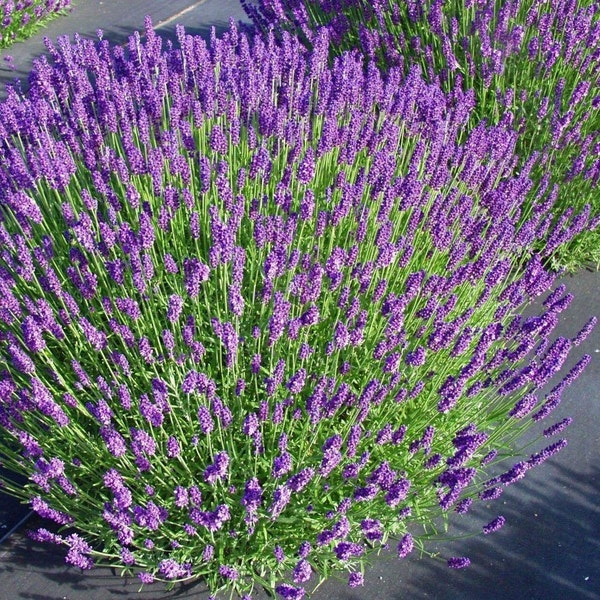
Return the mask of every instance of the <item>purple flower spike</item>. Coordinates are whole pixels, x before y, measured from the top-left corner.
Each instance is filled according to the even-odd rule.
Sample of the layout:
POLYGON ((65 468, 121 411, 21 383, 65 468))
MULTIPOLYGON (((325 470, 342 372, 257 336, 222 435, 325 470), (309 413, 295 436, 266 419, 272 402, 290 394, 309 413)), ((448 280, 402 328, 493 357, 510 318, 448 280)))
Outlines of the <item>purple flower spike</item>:
POLYGON ((506 521, 505 517, 500 515, 494 519, 489 523, 483 527, 483 534, 487 535, 496 531, 502 528, 506 521))
POLYGON ((186 291, 191 298, 196 298, 200 292, 200 284, 209 280, 210 268, 205 264, 194 258, 186 258, 184 261, 184 265, 185 283, 186 291))
POLYGON ((179 442, 174 436, 169 436, 167 444, 167 456, 171 458, 175 458, 181 454, 181 448, 179 442))
POLYGON ((309 580, 312 574, 312 568, 309 562, 305 559, 301 559, 296 565, 293 570, 293 577, 292 579, 294 583, 303 583, 309 580))
POLYGON ((403 536, 398 544, 397 550, 399 558, 405 558, 413 550, 414 546, 414 542, 411 534, 408 533, 403 536))
POLYGON ((213 484, 220 480, 224 479, 227 475, 230 459, 226 452, 217 452, 214 457, 213 463, 206 468, 204 474, 204 478, 207 483, 213 484))
POLYGON ((272 472, 272 477, 278 478, 289 472, 292 468, 292 456, 288 452, 284 452, 279 456, 277 456, 274 460, 272 472))
POLYGON ((148 572, 143 571, 138 573, 138 577, 143 584, 151 584, 153 583, 155 578, 152 574, 148 572))
POLYGON ((219 568, 219 574, 223 577, 230 580, 236 580, 239 576, 238 571, 233 567, 229 565, 221 565, 219 568))
POLYGON ((173 559, 165 559, 159 562, 159 572, 167 579, 176 579, 182 577, 184 577, 189 574, 188 569, 183 565, 179 563, 173 559))
POLYGON ((447 562, 449 568, 456 569, 460 569, 468 567, 472 563, 468 557, 450 557, 447 562))
POLYGON ((249 515, 255 514, 262 502, 262 489, 257 478, 253 478, 247 482, 245 486, 245 492, 241 502, 249 515))
POLYGON ((21 325, 22 330, 26 346, 30 352, 35 353, 40 352, 47 347, 42 335, 42 330, 33 316, 27 316, 23 321, 21 325))
POLYGON ((201 406, 198 410, 198 419, 202 433, 206 435, 213 431, 214 427, 214 422, 210 412, 208 408, 201 406))
POLYGON ((170 322, 173 323, 177 322, 181 314, 184 302, 184 300, 178 295, 171 295, 169 299, 169 303, 167 311, 167 317, 170 322))
POLYGON ((358 572, 354 572, 349 575, 348 579, 348 583, 349 587, 354 588, 359 587, 364 585, 364 577, 362 573, 358 572))
POLYGON ((69 549, 66 558, 66 562, 82 569, 91 569, 94 564, 92 559, 86 556, 92 552, 92 547, 77 534, 71 534, 64 539, 69 545, 69 549))
POLYGON ((559 433, 560 433, 570 425, 573 421, 572 417, 567 417, 556 423, 542 432, 545 437, 550 437, 559 433))
POLYGON ((301 587, 296 587, 289 584, 281 584, 275 587, 276 593, 284 600, 302 600, 306 593, 305 589, 301 587))

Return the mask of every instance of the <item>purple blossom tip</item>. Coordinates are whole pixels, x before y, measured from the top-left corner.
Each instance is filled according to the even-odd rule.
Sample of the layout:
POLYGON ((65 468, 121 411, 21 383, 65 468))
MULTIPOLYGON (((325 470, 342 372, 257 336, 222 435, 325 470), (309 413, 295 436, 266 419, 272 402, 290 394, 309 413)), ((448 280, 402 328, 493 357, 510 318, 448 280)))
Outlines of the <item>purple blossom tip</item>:
POLYGON ((500 515, 487 524, 482 528, 483 534, 487 535, 496 531, 502 528, 505 523, 506 519, 500 515))
POLYGON ((455 569, 460 569, 468 567, 472 563, 468 557, 452 557, 447 560, 448 567, 455 569))
POLYGON ((397 547, 397 551, 399 558, 405 558, 412 551, 414 547, 414 543, 412 535, 410 533, 406 533, 399 542, 397 547))
POLYGON ((348 583, 349 587, 354 588, 364 585, 364 577, 362 573, 358 572, 354 572, 349 575, 348 579, 348 583))

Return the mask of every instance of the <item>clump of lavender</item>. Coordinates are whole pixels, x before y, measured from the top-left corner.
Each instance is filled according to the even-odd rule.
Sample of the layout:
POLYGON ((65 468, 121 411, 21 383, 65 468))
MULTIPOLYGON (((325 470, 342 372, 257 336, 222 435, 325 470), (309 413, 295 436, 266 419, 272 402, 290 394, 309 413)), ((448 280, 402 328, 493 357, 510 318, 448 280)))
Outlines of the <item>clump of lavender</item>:
MULTIPOLYGON (((524 223, 521 206, 531 184, 527 167, 514 176, 516 133, 504 124, 463 131, 473 112, 472 97, 457 90, 451 98, 423 80, 417 67, 405 78, 400 69, 365 71, 361 55, 347 52, 328 66, 329 44, 325 30, 310 53, 293 37, 248 40, 234 29, 209 44, 178 29, 179 48, 163 48, 148 19, 145 44, 136 33, 125 48, 79 38, 46 43, 53 61, 36 61, 27 98, 12 91, 0 108, 0 245, 1 456, 6 465, 29 479, 24 487, 4 479, 4 487, 61 528, 32 531, 33 538, 67 547, 67 562, 85 569, 97 564, 119 566, 145 583, 203 578, 211 589, 248 594, 259 585, 285 598, 300 598, 332 569, 347 571, 349 586, 362 585, 364 560, 396 538, 399 558, 424 545, 424 529, 441 515, 465 511, 474 498, 490 499, 565 446, 566 440, 544 440, 541 450, 515 464, 496 457, 498 448, 520 451, 522 432, 537 423, 548 438, 559 434, 569 423, 552 424, 552 413, 564 391, 590 360, 585 355, 563 379, 555 380, 573 345, 579 345, 595 324, 592 319, 573 340, 551 337, 559 315, 573 297, 561 286, 551 293, 536 316, 522 317, 522 308, 551 290, 555 278, 541 267, 546 254, 531 253, 531 245, 547 234, 555 196, 542 190, 524 223), (539 390, 550 381, 557 383, 546 396, 539 390)), ((574 230, 564 222, 550 234, 569 237, 574 230)), ((500 517, 483 528, 489 534, 505 522, 500 517)), ((450 567, 466 566, 468 557, 451 558, 450 567)))
MULTIPOLYGON (((286 0, 248 0, 242 4, 260 29, 290 30, 298 34, 310 48, 314 45, 319 27, 326 25, 334 42, 330 48, 333 56, 352 48, 358 48, 373 61, 385 67, 396 65, 407 71, 417 63, 429 82, 439 83, 446 92, 459 88, 475 91, 476 103, 469 130, 484 118, 495 124, 510 115, 513 127, 520 133, 515 150, 522 166, 537 151, 539 159, 531 174, 534 185, 527 202, 532 202, 549 173, 550 185, 558 184, 555 221, 573 218, 589 202, 592 215, 600 215, 600 162, 598 158, 600 151, 600 4, 594 0, 555 0, 543 3, 532 0, 429 0, 425 2, 386 0, 344 0, 309 2, 286 0)), ((544 242, 552 249, 552 267, 574 270, 591 261, 600 266, 600 234, 597 220, 570 241, 545 238, 544 242)))
POLYGON ((50 20, 60 15, 65 14, 67 9, 70 9, 71 0, 0 0, 0 48, 5 48, 11 45, 16 41, 25 39, 29 37, 50 20))

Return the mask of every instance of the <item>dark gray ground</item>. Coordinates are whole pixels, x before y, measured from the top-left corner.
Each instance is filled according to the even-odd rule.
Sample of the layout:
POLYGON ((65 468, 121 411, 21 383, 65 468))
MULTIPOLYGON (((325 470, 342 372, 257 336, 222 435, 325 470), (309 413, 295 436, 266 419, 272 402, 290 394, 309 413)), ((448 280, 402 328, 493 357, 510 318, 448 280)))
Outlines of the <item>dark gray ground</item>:
MULTIPOLYGON (((568 432, 569 446, 543 466, 528 473, 525 479, 510 488, 487 509, 482 507, 469 516, 456 519, 450 533, 457 535, 480 530, 481 525, 500 513, 508 519, 505 528, 489 537, 478 535, 439 545, 442 556, 469 555, 472 566, 462 571, 450 571, 442 559, 420 558, 415 554, 402 562, 391 553, 387 558, 376 559, 363 588, 349 589, 343 581, 329 580, 314 594, 315 600, 362 600, 374 598, 385 600, 427 599, 442 600, 595 600, 600 596, 600 326, 573 358, 589 353, 594 358, 584 374, 567 392, 560 407, 555 412, 555 420, 571 415, 575 421, 568 432)), ((176 23, 184 23, 188 32, 208 36, 213 25, 219 32, 226 28, 230 16, 245 20, 245 14, 237 0, 206 0, 198 2, 187 0, 78 0, 74 0, 71 15, 55 20, 33 38, 0 53, 0 98, 5 96, 4 85, 16 76, 25 82, 34 57, 45 51, 41 38, 75 33, 94 38, 97 28, 103 29, 105 38, 123 44, 134 29, 143 30, 144 15, 149 14, 161 34, 173 37, 176 23), (12 55, 17 71, 10 71, 2 58, 12 55)), ((122 598, 149 600, 167 598, 206 599, 208 594, 201 584, 180 587, 168 593, 161 587, 147 587, 138 595, 138 581, 120 578, 107 570, 80 571, 64 564, 61 550, 31 542, 21 532, 31 521, 0 543, 0 600, 102 600, 122 598)), ((563 279, 576 299, 564 316, 557 334, 574 335, 592 314, 599 315, 600 273, 584 271, 563 279)), ((0 538, 16 526, 29 511, 8 497, 0 494, 0 538)))

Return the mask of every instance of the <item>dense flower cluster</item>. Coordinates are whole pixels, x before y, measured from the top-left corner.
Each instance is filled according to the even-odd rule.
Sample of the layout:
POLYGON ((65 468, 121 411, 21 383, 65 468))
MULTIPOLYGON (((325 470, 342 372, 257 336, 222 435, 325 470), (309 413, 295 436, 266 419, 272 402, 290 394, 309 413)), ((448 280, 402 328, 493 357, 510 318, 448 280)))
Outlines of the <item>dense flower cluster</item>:
MULTIPOLYGON (((515 173, 517 134, 508 119, 464 130, 474 112, 474 98, 457 87, 450 95, 423 79, 419 67, 381 72, 352 52, 329 63, 329 33, 321 30, 310 53, 291 35, 250 40, 235 29, 207 44, 177 28, 179 47, 165 49, 148 21, 144 44, 136 33, 126 48, 79 38, 46 44, 53 61, 38 59, 26 98, 11 90, 0 111, 0 215, 0 353, 6 366, 0 373, 0 450, 8 465, 30 479, 23 489, 6 480, 7 489, 28 500, 40 515, 78 530, 70 536, 38 529, 34 538, 68 546, 67 561, 86 569, 97 563, 122 566, 145 583, 203 577, 211 589, 249 593, 257 583, 287 598, 301 598, 316 579, 333 568, 348 570, 350 587, 361 585, 364 560, 396 536, 400 558, 423 544, 411 526, 449 511, 466 512, 469 502, 515 482, 567 444, 562 438, 513 466, 496 459, 496 447, 519 447, 519 433, 540 422, 549 437, 569 425, 545 423, 564 391, 590 361, 587 355, 561 380, 559 372, 573 346, 579 345, 594 325, 592 321, 571 339, 552 337, 560 314, 573 298, 562 286, 551 293, 535 315, 523 316, 523 307, 552 290, 555 276, 542 268, 548 252, 532 253, 532 245, 548 237, 569 239, 589 224, 589 210, 552 225, 556 194, 547 180, 522 213, 536 157, 515 173), (541 386, 559 380, 545 396, 541 386)), ((487 534, 503 526, 500 516, 483 529, 487 534)), ((456 569, 468 564, 467 557, 448 561, 456 569)))
POLYGON ((64 12, 71 4, 71 0, 0 0, 0 49, 9 46, 16 40, 25 38, 32 34, 39 26, 55 16, 64 12))
MULTIPOLYGON (((568 218, 572 210, 579 211, 587 201, 592 204, 592 214, 599 215, 600 144, 600 3, 596 0, 554 0, 544 3, 533 0, 435 0, 399 2, 395 0, 322 0, 309 2, 294 0, 242 0, 246 11, 260 29, 290 30, 301 36, 309 47, 314 47, 319 27, 327 27, 333 42, 330 48, 334 56, 351 48, 358 48, 373 61, 386 66, 400 66, 406 72, 417 63, 428 81, 438 83, 447 92, 460 85, 464 90, 474 89, 477 105, 471 125, 476 126, 482 118, 497 124, 509 111, 514 117, 513 126, 520 134, 515 150, 521 162, 526 162, 534 151, 542 153, 542 159, 532 173, 534 195, 545 173, 551 173, 551 184, 559 184, 559 199, 555 219, 568 218)), ((546 239, 547 246, 553 250, 553 264, 574 268, 590 260, 600 264, 600 234, 596 228, 590 228, 571 243, 564 239, 546 239)))

